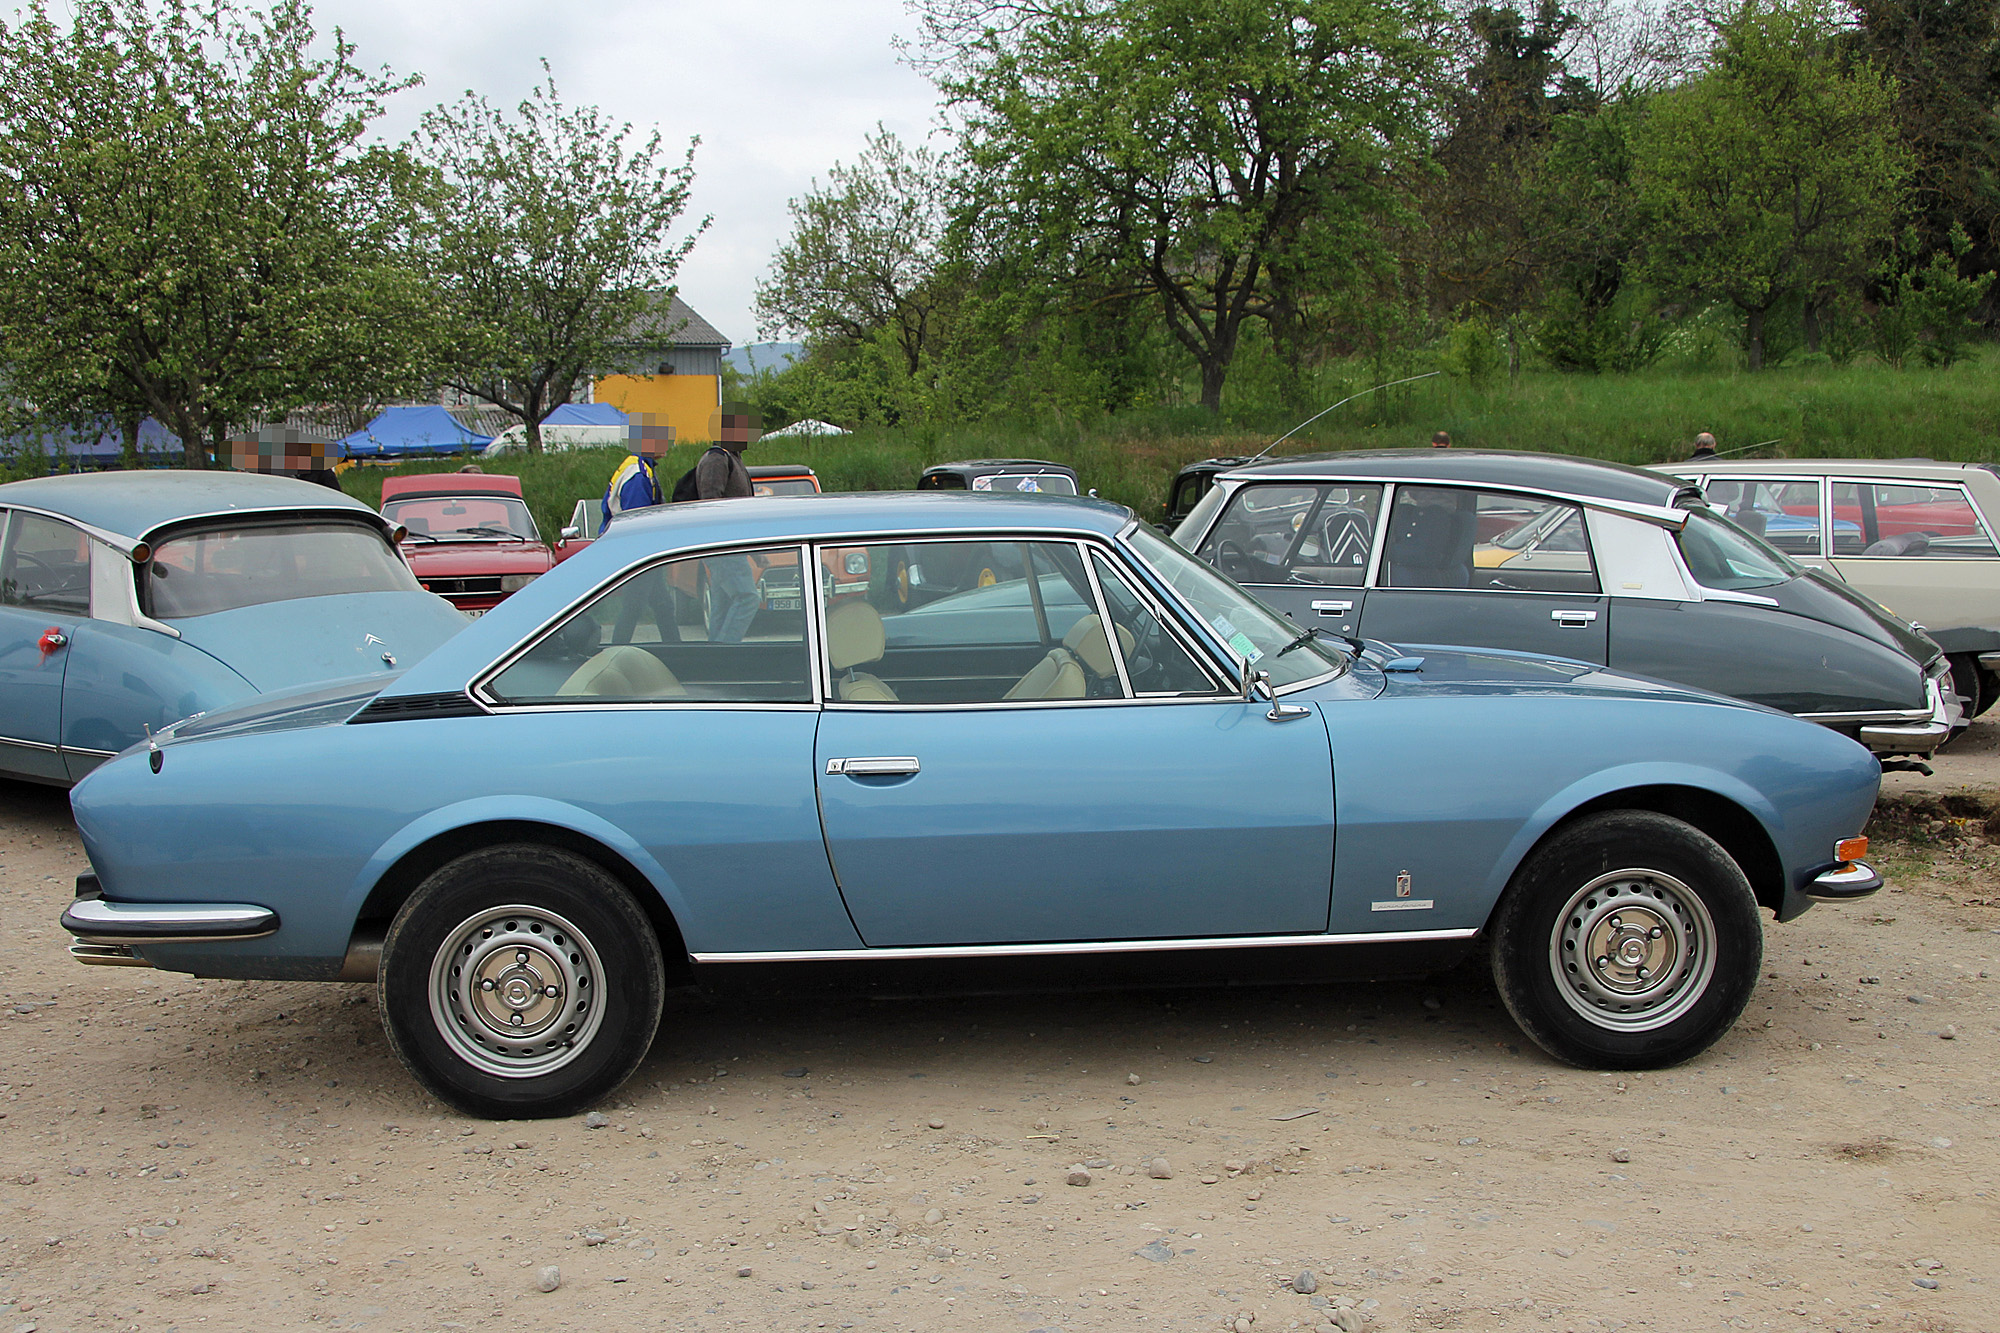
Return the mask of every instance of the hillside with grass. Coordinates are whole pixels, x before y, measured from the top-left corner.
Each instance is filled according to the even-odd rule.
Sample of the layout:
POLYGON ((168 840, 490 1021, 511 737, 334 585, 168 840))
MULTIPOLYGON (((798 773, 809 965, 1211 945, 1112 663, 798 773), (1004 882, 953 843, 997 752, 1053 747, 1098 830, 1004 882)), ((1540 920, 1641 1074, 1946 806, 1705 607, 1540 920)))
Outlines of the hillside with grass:
MULTIPOLYGON (((1291 437, 1277 453, 1423 446, 1438 428, 1450 432, 1456 446, 1564 453, 1640 465, 1684 459, 1694 433, 1711 430, 1725 452, 1753 445, 1738 457, 1923 457, 1943 460, 2000 461, 2000 368, 1991 352, 1944 369, 1812 365, 1747 372, 1653 370, 1600 376, 1534 371, 1479 387, 1460 377, 1443 376, 1365 396, 1291 437)), ((1087 487, 1150 518, 1158 512, 1174 471, 1188 461, 1219 454, 1255 453, 1298 423, 1269 408, 1215 417, 1196 406, 1080 421, 1066 418, 915 428, 865 426, 844 437, 759 443, 746 455, 750 463, 803 463, 815 468, 826 491, 909 490, 925 465, 967 457, 1034 457, 1071 465, 1087 487)), ((624 450, 595 449, 477 461, 488 471, 517 474, 543 535, 553 541, 579 498, 600 497, 624 450)), ((377 506, 383 477, 456 469, 470 457, 415 461, 394 468, 356 467, 341 474, 346 492, 377 506)), ((1361 368, 1335 366, 1322 373, 1314 388, 1328 403, 1367 387, 1361 368)), ((675 447, 661 468, 667 485, 694 464, 699 446, 675 447)))

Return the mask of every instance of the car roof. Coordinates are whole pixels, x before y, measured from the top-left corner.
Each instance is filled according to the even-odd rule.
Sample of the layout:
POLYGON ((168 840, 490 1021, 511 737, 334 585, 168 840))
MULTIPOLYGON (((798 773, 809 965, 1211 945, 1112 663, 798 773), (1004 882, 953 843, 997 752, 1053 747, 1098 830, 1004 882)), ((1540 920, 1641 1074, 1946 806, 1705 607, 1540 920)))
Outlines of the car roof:
POLYGON ((465 473, 455 471, 446 473, 430 473, 387 478, 383 481, 382 498, 384 502, 416 496, 440 496, 488 493, 519 497, 523 494, 520 478, 505 474, 465 473))
POLYGON ((1114 536, 1135 518, 1127 507, 1103 501, 1031 494, 910 491, 737 498, 677 503, 630 511, 617 516, 594 545, 645 546, 659 551, 720 541, 801 540, 855 534, 981 533, 1031 530, 1063 535, 1114 536))
POLYGON ((1226 476, 1406 480, 1469 485, 1490 484, 1634 504, 1667 507, 1688 488, 1688 483, 1660 472, 1583 457, 1511 451, 1427 448, 1325 453, 1274 459, 1233 470, 1226 476))
POLYGON ((1066 465, 1045 460, 1027 459, 973 459, 935 464, 925 469, 925 474, 948 471, 967 470, 998 471, 1012 469, 1032 469, 1057 472, 1074 476, 1075 470, 1066 465))
POLYGON ((1700 471, 1706 473, 1740 472, 1747 473, 1803 473, 1815 475, 1838 472, 1919 478, 1961 477, 1968 471, 2000 472, 2000 465, 1975 462, 1944 462, 1926 459, 1839 458, 1835 459, 1695 459, 1657 465, 1663 471, 1700 471))
POLYGON ((0 505, 36 509, 66 517, 106 534, 133 543, 168 525, 196 518, 258 512, 310 512, 365 517, 380 525, 382 519, 364 503, 332 488, 294 478, 244 472, 149 469, 71 474, 28 479, 0 485, 0 505))

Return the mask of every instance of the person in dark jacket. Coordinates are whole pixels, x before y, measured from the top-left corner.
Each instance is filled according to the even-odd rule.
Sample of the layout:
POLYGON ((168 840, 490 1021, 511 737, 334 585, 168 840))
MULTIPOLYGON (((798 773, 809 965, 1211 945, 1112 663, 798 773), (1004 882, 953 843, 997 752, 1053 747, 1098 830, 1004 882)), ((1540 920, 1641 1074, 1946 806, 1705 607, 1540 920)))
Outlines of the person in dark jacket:
MULTIPOLYGON (((734 405, 725 405, 711 421, 714 443, 702 456, 695 468, 696 499, 708 500, 751 497, 754 488, 741 456, 756 437, 751 411, 734 405)), ((741 643, 762 603, 748 556, 715 556, 703 562, 710 592, 708 634, 710 643, 741 643)))

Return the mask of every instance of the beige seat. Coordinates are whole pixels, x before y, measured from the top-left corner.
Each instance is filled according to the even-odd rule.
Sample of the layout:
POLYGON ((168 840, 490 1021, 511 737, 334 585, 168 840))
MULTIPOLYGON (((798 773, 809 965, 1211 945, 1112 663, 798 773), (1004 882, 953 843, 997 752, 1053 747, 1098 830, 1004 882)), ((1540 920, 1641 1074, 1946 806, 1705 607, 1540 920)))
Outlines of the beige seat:
POLYGON ((628 645, 613 645, 595 654, 572 674, 557 691, 558 696, 571 696, 650 700, 686 697, 687 692, 669 668, 643 649, 628 645))
MULTIPOLYGON (((1116 681, 1116 667, 1101 617, 1091 613, 1079 619, 1064 638, 1064 648, 1074 655, 1089 672, 1100 679, 1116 681)), ((1117 629, 1122 652, 1128 659, 1135 645, 1134 635, 1121 624, 1117 629)))
POLYGON ((1002 697, 1006 701, 1075 699, 1084 698, 1086 691, 1086 679, 1082 666, 1068 649, 1059 647, 1051 650, 1002 697))
POLYGON ((835 674, 834 686, 837 697, 842 701, 861 702, 897 702, 898 698, 893 689, 878 677, 854 668, 879 661, 885 652, 886 638, 881 616, 873 606, 863 601, 848 601, 833 607, 828 614, 827 631, 829 664, 835 674))

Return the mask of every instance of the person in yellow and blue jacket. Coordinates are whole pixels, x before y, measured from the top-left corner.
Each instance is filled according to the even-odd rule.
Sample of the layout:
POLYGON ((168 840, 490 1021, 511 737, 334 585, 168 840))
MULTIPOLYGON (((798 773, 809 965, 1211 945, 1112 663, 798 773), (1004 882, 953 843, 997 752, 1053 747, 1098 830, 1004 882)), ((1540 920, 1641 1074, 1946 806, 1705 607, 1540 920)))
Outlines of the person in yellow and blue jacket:
POLYGON ((628 510, 663 504, 667 497, 660 484, 657 469, 659 460, 671 446, 671 428, 657 433, 644 429, 643 423, 634 421, 635 449, 612 474, 602 502, 602 521, 607 526, 616 515, 628 510))

